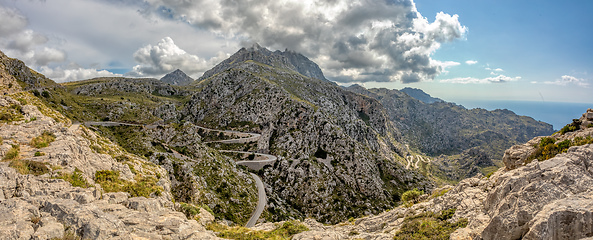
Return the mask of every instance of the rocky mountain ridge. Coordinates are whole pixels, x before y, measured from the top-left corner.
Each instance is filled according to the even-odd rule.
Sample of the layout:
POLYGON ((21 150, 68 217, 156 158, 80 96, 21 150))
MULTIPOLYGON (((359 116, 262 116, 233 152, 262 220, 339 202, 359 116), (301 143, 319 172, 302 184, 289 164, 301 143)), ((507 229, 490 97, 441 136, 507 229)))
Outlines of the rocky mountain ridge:
POLYGON ((287 50, 283 51, 284 52, 278 50, 273 52, 260 46, 259 44, 255 43, 254 45, 248 48, 242 48, 236 53, 227 59, 218 64, 212 69, 205 72, 198 80, 199 81, 209 78, 218 73, 231 68, 237 64, 240 64, 248 60, 254 61, 275 67, 292 70, 301 74, 304 76, 323 80, 327 80, 318 65, 310 60, 302 54, 287 50))
POLYGON ((422 102, 429 104, 437 102, 445 102, 441 99, 432 97, 432 96, 426 93, 420 89, 406 87, 400 90, 399 91, 403 92, 416 99, 422 102))

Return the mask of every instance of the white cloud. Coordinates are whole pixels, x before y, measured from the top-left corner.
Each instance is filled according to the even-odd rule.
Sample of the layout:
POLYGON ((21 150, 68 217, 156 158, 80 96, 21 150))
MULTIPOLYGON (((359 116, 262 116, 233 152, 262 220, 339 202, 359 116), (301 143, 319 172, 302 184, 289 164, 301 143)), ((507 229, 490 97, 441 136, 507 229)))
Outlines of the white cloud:
POLYGON ((132 76, 145 77, 155 77, 164 75, 177 69, 180 69, 189 75, 192 75, 206 71, 211 66, 207 61, 189 53, 178 47, 170 37, 166 37, 154 45, 148 45, 141 48, 134 53, 134 58, 139 64, 134 67, 132 72, 127 73, 132 76))
POLYGON ((121 74, 115 74, 110 72, 106 70, 89 69, 78 66, 71 64, 68 68, 64 69, 61 67, 53 68, 53 69, 46 66, 40 68, 40 72, 49 78, 57 82, 64 82, 82 80, 89 79, 97 77, 121 77, 121 74))
POLYGON ((431 56, 443 43, 463 38, 468 29, 459 23, 458 16, 446 14, 441 12, 437 14, 434 22, 430 22, 418 12, 412 0, 395 1, 347 0, 318 1, 310 0, 272 0, 236 1, 231 4, 225 1, 209 0, 197 1, 175 0, 147 0, 143 13, 157 15, 164 19, 172 18, 189 23, 199 28, 213 32, 226 39, 245 39, 245 42, 257 42, 264 46, 277 49, 291 49, 302 53, 318 63, 324 70, 327 76, 335 80, 347 82, 386 81, 414 82, 424 80, 431 80, 443 70, 440 65, 434 65, 431 56))
POLYGON ((433 65, 438 66, 441 68, 441 72, 446 74, 447 73, 448 73, 447 69, 451 67, 457 66, 461 65, 461 63, 452 61, 448 61, 440 62, 442 61, 433 60, 431 59, 432 62, 430 63, 433 65))
POLYGON ((514 81, 517 81, 521 79, 521 77, 509 77, 502 75, 498 75, 500 76, 479 79, 481 78, 466 77, 464 78, 460 78, 444 79, 439 81, 442 83, 448 83, 467 84, 477 84, 498 83, 502 83, 514 81))
POLYGON ((473 60, 469 60, 465 62, 467 65, 473 65, 478 63, 478 61, 473 60))
POLYGON ((499 72, 505 71, 504 70, 500 68, 496 68, 495 70, 494 68, 494 71, 499 72))
POLYGON ((590 86, 587 80, 581 78, 577 78, 573 76, 565 75, 559 79, 555 81, 547 81, 543 83, 548 84, 565 86, 568 85, 576 85, 584 87, 590 86))
POLYGON ((8 36, 12 34, 18 33, 26 27, 28 23, 26 18, 16 10, 14 9, 7 8, 0 6, 0 36, 8 36))

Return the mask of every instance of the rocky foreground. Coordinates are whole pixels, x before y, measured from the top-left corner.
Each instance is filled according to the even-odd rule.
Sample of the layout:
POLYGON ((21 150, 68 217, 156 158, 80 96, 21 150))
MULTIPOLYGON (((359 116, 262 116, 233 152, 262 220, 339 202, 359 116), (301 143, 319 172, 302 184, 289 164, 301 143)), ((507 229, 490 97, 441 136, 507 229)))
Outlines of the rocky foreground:
POLYGON ((454 215, 446 221, 453 223, 462 220, 467 221, 466 227, 459 228, 450 235, 450 239, 577 239, 593 237, 593 145, 593 128, 590 123, 593 118, 593 110, 589 109, 579 121, 583 124, 575 131, 556 134, 550 137, 554 143, 542 147, 544 152, 548 149, 569 142, 573 145, 586 144, 578 146, 571 146, 565 151, 548 160, 531 159, 542 150, 541 144, 543 137, 538 137, 523 145, 516 146, 506 151, 504 159, 506 166, 488 177, 481 176, 465 179, 455 186, 435 190, 432 195, 422 195, 425 200, 410 207, 399 207, 375 216, 366 217, 334 226, 325 226, 312 220, 304 221, 312 230, 295 235, 294 239, 392 239, 402 231, 405 223, 417 216, 432 212, 437 214, 445 210, 455 209, 454 215))
POLYGON ((86 239, 218 239, 214 233, 205 229, 204 225, 213 220, 213 216, 202 208, 197 218, 201 221, 189 220, 185 214, 176 210, 179 206, 171 201, 170 186, 166 170, 132 155, 128 156, 116 145, 77 124, 73 124, 58 113, 44 106, 28 93, 18 94, 18 101, 11 97, 4 96, 0 98, 0 106, 2 113, 0 128, 2 162, 0 160, 0 239, 73 239, 77 236, 86 239), (151 183, 145 177, 159 176, 154 191, 150 195, 133 197, 127 192, 108 192, 95 182, 97 171, 118 171, 118 181, 151 183), (33 139, 43 135, 53 135, 53 141, 46 145, 37 146, 33 139), (112 158, 114 154, 127 157, 126 160, 112 158), (84 183, 85 187, 73 187, 73 183, 84 183), (77 176, 66 182, 64 176, 77 176))

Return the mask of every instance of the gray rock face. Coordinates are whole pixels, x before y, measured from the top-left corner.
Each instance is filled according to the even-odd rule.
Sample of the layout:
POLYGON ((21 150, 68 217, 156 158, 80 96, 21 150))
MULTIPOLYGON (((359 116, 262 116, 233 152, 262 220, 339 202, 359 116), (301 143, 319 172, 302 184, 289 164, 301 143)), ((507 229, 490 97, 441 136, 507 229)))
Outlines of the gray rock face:
POLYGON ((13 160, 0 161, 0 239, 46 239, 61 238, 68 234, 74 234, 86 239, 132 239, 136 238, 157 239, 218 239, 213 233, 205 230, 201 224, 194 220, 188 220, 184 214, 175 210, 175 205, 171 201, 170 184, 166 170, 144 161, 138 157, 125 153, 121 147, 77 124, 73 125, 58 113, 47 108, 32 96, 24 93, 19 97, 38 106, 24 105, 8 96, 2 96, 0 100, 0 108, 5 108, 10 104, 19 106, 25 119, 8 123, 0 123, 0 136, 2 140, 0 147, 0 156, 4 158, 11 147, 18 146, 18 155, 12 159, 23 161, 28 161, 47 166, 49 172, 39 176, 21 174, 14 168, 9 166, 13 160), (129 193, 104 193, 100 185, 93 185, 94 173, 100 170, 117 170, 123 180, 135 181, 135 177, 141 174, 166 176, 157 183, 164 190, 159 198, 129 197, 129 193), (61 179, 54 179, 62 173, 70 173, 76 170, 91 184, 89 188, 74 187, 69 183, 61 179), (31 140, 45 132, 55 135, 55 140, 49 143, 47 147, 37 148, 29 145, 31 140), (119 162, 111 156, 125 155, 129 158, 124 162, 119 162), (44 152, 42 156, 36 156, 34 152, 44 152), (130 166, 134 166, 135 172, 131 173, 130 166), (39 108, 44 109, 42 114, 39 108))
POLYGON ((72 92, 74 94, 94 96, 104 94, 116 94, 119 92, 128 93, 126 92, 135 93, 139 93, 156 94, 165 96, 178 95, 187 95, 188 91, 181 90, 168 84, 155 79, 147 78, 116 78, 118 77, 111 78, 105 77, 107 78, 98 78, 87 80, 90 83, 74 89, 72 92))
POLYGON ((170 73, 169 73, 160 79, 160 81, 173 85, 180 86, 185 86, 190 84, 194 82, 194 80, 182 71, 178 69, 174 71, 170 73))
POLYGON ((295 71, 305 76, 322 80, 327 80, 324 76, 321 70, 316 63, 313 62, 301 54, 292 51, 286 50, 284 52, 278 51, 273 52, 256 44, 249 48, 243 48, 229 58, 218 64, 212 69, 205 72, 199 79, 200 80, 206 79, 216 74, 234 67, 237 65, 250 60, 268 65, 273 67, 277 67, 295 71))
POLYGON ((432 185, 417 173, 405 170, 395 159, 402 156, 405 147, 399 141, 399 133, 386 118, 386 112, 376 100, 344 90, 326 81, 305 77, 286 69, 274 68, 247 60, 206 80, 199 85, 202 90, 194 94, 184 110, 186 119, 217 129, 232 128, 248 132, 256 132, 262 134, 256 151, 281 156, 275 165, 261 170, 265 184, 270 187, 268 193, 271 212, 278 220, 293 217, 311 216, 323 222, 336 222, 357 214, 376 213, 387 208, 399 197, 398 193, 411 188, 429 189, 432 185))
MULTIPOLYGON (((455 213, 451 221, 456 221, 463 218, 468 220, 467 227, 458 229, 450 235, 450 239, 574 239, 589 238, 593 236, 593 172, 590 167, 593 163, 593 144, 570 147, 567 152, 545 161, 534 161, 525 165, 520 164, 510 171, 502 168, 489 177, 477 177, 465 179, 441 196, 435 197, 424 196, 425 201, 407 208, 401 207, 373 216, 357 219, 352 223, 347 222, 332 226, 321 225, 311 219, 304 222, 312 230, 295 235, 295 239, 393 239, 393 235, 399 230, 406 217, 428 212, 439 212, 443 210, 455 208, 455 213)), ((570 139, 591 135, 590 129, 586 129, 554 137, 570 139)), ((444 189, 437 189, 433 192, 440 192, 444 189)))

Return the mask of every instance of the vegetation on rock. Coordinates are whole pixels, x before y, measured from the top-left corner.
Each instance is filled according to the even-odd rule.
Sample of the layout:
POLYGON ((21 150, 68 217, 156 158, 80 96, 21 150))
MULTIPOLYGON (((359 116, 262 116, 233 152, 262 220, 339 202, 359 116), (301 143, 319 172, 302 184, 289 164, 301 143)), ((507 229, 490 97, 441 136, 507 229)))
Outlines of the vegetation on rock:
POLYGON ((31 140, 30 145, 36 148, 43 148, 49 146, 50 143, 54 141, 56 137, 55 136, 53 133, 45 131, 41 135, 36 137, 31 140))
POLYGON ((87 188, 92 186, 87 182, 87 181, 80 170, 78 169, 74 169, 76 170, 71 173, 61 173, 56 177, 54 178, 61 179, 62 179, 68 182, 74 187, 78 187, 87 188))
POLYGON ((51 170, 44 163, 35 161, 15 159, 10 162, 9 167, 11 167, 15 169, 21 174, 25 174, 42 175, 49 172, 51 170))
POLYGON ((10 149, 8 150, 3 158, 3 160, 11 160, 16 159, 19 157, 20 149, 20 145, 18 144, 12 144, 10 149))
POLYGON ((251 240, 264 240, 262 239, 278 240, 291 239, 292 236, 301 232, 310 230, 306 226, 301 223, 297 221, 287 221, 279 225, 278 223, 276 229, 269 231, 264 231, 252 230, 248 228, 242 227, 230 227, 217 223, 210 224, 207 229, 218 233, 217 235, 222 238, 230 239, 251 240))
POLYGON ((451 219, 455 213, 455 209, 442 210, 438 215, 432 212, 427 212, 405 218, 400 230, 396 233, 393 239, 398 240, 434 239, 435 240, 446 240, 450 238, 450 234, 457 229, 466 227, 468 223, 467 219, 460 219, 454 223, 451 219))
POLYGON ((95 182, 101 185, 105 192, 128 192, 133 197, 137 197, 141 196, 149 198, 153 194, 157 196, 161 195, 163 188, 155 184, 159 181, 154 177, 150 176, 138 176, 135 178, 135 182, 122 180, 120 178, 120 174, 118 171, 106 170, 102 170, 95 173, 95 182))
POLYGON ((539 144, 535 146, 536 148, 534 152, 529 156, 527 160, 530 161, 534 159, 541 161, 547 160, 561 153, 565 153, 570 147, 575 146, 580 146, 593 143, 593 137, 589 136, 583 137, 576 137, 572 140, 568 139, 562 141, 558 141, 553 137, 545 137, 540 140, 539 144))

